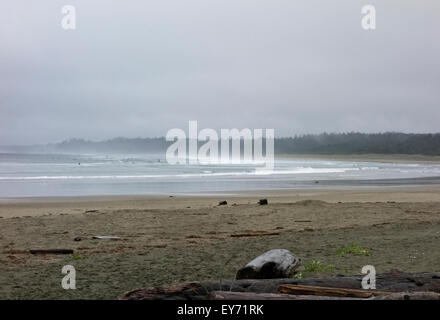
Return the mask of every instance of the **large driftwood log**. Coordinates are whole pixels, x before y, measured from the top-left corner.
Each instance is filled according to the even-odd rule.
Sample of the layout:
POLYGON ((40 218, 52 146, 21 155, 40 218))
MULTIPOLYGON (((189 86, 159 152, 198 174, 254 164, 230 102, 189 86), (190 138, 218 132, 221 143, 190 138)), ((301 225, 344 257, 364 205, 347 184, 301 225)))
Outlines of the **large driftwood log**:
POLYGON ((309 295, 316 296, 339 297, 362 298, 370 298, 376 296, 383 296, 390 295, 392 292, 375 291, 365 290, 346 288, 322 287, 323 286, 311 286, 299 285, 283 284, 285 285, 280 285, 278 290, 282 293, 292 295, 309 295))
POLYGON ((187 283, 182 283, 174 285, 168 286, 164 286, 145 288, 138 289, 127 292, 119 299, 122 300, 196 300, 205 299, 209 295, 209 291, 202 284, 195 282, 191 282, 187 283))
POLYGON ((264 279, 285 278, 289 277, 298 266, 299 266, 300 260, 289 251, 285 249, 273 249, 259 256, 250 262, 243 268, 237 271, 236 280, 243 279, 264 279))
POLYGON ((356 298, 334 297, 313 296, 303 295, 277 294, 275 293, 265 293, 243 292, 237 292, 217 291, 209 293, 208 298, 210 300, 363 300, 365 299, 356 298))
MULTIPOLYGON (((211 292, 219 291, 251 293, 266 293, 279 294, 278 289, 280 285, 286 284, 342 288, 361 289, 362 276, 335 276, 337 277, 294 279, 290 278, 280 279, 242 280, 211 280, 199 282, 183 283, 170 286, 164 285, 164 286, 141 288, 126 293, 119 299, 128 300, 156 300, 160 299, 187 300, 206 300, 211 292)), ((377 290, 393 292, 393 295, 381 297, 374 297, 374 299, 437 299, 440 295, 440 273, 419 273, 415 274, 400 272, 391 272, 376 275, 376 284, 377 290)), ((309 296, 310 299, 316 299, 312 296, 309 296)))

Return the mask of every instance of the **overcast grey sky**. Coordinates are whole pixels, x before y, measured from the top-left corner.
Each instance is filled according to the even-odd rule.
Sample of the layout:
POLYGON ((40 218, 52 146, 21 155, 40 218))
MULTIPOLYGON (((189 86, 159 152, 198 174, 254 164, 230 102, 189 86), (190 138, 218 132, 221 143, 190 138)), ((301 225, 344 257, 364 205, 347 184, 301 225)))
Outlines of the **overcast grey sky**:
POLYGON ((52 1, 2 0, 0 6, 0 144, 25 144, 55 142, 74 137, 97 140, 121 136, 133 137, 164 136, 168 129, 176 127, 187 130, 188 120, 198 120, 200 128, 274 128, 277 137, 306 133, 354 131, 368 132, 389 131, 418 132, 439 132, 440 126, 440 2, 436 0, 388 0, 374 1, 334 0, 148 0, 141 1, 79 0, 52 1), (375 4, 377 12, 377 30, 367 32, 361 28, 361 7, 366 4, 375 4), (77 30, 61 29, 62 5, 73 4, 77 11, 77 30))

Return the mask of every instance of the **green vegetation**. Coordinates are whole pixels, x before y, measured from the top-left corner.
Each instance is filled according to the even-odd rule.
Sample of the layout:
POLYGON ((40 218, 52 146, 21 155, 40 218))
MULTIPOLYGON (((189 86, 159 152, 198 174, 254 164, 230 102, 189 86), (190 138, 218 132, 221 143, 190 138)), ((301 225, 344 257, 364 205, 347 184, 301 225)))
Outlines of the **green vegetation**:
POLYGON ((370 255, 370 251, 369 249, 363 248, 360 245, 353 243, 348 246, 337 249, 337 254, 344 257, 344 256, 349 255, 362 255, 366 256, 370 255))
POLYGON ((73 253, 72 256, 73 259, 76 260, 81 260, 86 258, 86 257, 76 253, 73 253))
POLYGON ((295 273, 293 276, 294 279, 302 279, 306 277, 305 274, 304 274, 300 272, 299 273, 295 273))
POLYGON ((326 265, 322 264, 319 260, 311 260, 311 261, 304 265, 304 270, 307 272, 332 272, 335 270, 335 266, 331 265, 326 265))

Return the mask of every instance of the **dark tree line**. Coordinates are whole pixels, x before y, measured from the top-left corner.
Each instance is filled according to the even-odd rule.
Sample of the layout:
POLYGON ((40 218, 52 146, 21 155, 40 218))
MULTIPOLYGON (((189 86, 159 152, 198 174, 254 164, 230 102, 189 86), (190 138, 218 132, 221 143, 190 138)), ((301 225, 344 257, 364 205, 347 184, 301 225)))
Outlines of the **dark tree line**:
POLYGON ((410 134, 389 132, 391 133, 384 133, 374 134, 354 133, 330 134, 325 133, 317 135, 308 135, 296 136, 292 138, 277 138, 275 144, 275 149, 276 153, 296 154, 370 154, 411 154, 440 155, 440 133, 432 134, 410 134))
MULTIPOLYGON (((339 134, 313 134, 275 139, 275 153, 282 154, 409 154, 440 155, 440 133, 432 134, 411 134, 391 132, 387 133, 369 134, 352 132, 339 134)), ((24 147, 11 147, 7 150, 19 152, 60 152, 83 153, 164 153, 172 142, 167 142, 163 136, 156 138, 116 138, 98 142, 79 139, 72 139, 55 144, 24 147)))

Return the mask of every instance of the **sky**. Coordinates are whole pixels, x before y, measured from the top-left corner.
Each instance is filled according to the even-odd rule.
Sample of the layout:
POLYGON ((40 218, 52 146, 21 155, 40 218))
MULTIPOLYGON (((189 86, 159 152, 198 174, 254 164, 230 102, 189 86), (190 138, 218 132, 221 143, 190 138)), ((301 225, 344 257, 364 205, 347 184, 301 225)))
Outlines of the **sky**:
POLYGON ((198 120, 199 129, 244 128, 274 128, 276 137, 309 133, 357 131, 362 132, 440 132, 440 2, 436 0, 331 0, 130 0, 53 0, 49 1, 3 0, 0 4, 0 145, 20 145, 58 142, 70 138, 101 140, 120 136, 129 137, 165 136, 168 130, 178 127, 188 132, 188 120, 198 120), (361 8, 368 3, 376 7, 376 30, 364 30, 361 26, 361 8), (61 26, 63 5, 73 5, 76 9, 76 30, 64 30, 61 26))

